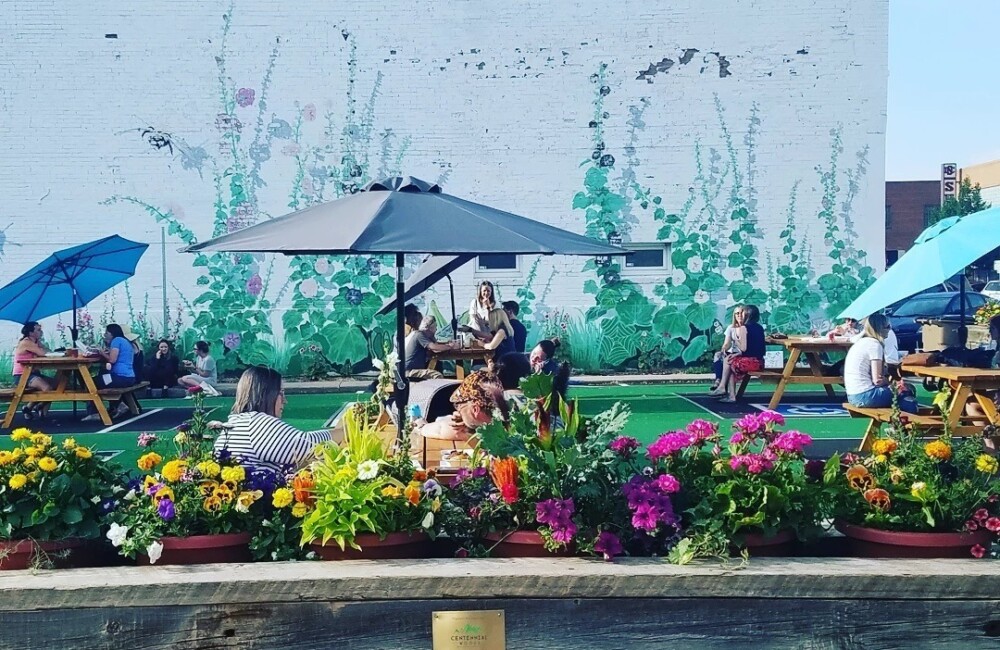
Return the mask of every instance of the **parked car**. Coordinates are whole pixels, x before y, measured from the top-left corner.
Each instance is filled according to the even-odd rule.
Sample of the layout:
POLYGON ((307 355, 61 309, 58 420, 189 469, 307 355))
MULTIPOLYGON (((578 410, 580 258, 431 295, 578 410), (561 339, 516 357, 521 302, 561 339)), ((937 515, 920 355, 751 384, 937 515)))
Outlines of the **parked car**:
MULTIPOLYGON (((894 303, 890 305, 883 310, 886 315, 891 315, 904 304, 916 297, 935 293, 950 292, 958 292, 960 288, 958 275, 944 282, 930 287, 926 289, 894 303)), ((966 279, 966 291, 970 293, 971 287, 966 279)))
MULTIPOLYGON (((900 350, 913 351, 922 347, 921 324, 918 320, 929 319, 955 321, 960 317, 959 291, 919 294, 904 303, 890 315, 891 326, 897 337, 900 350)), ((967 292, 965 314, 967 324, 972 324, 975 312, 987 302, 987 296, 977 293, 967 292)))
POLYGON ((981 291, 981 293, 985 295, 990 299, 996 301, 1000 301, 1000 281, 993 281, 987 282, 981 291))

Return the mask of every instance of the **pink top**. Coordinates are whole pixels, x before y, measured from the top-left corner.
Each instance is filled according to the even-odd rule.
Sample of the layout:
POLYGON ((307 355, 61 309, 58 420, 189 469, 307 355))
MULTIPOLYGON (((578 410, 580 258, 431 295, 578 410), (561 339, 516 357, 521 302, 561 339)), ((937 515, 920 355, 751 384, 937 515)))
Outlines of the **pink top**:
POLYGON ((13 363, 13 370, 12 375, 17 376, 23 374, 25 370, 21 363, 22 361, 32 359, 38 356, 40 356, 29 350, 15 350, 15 353, 13 363))

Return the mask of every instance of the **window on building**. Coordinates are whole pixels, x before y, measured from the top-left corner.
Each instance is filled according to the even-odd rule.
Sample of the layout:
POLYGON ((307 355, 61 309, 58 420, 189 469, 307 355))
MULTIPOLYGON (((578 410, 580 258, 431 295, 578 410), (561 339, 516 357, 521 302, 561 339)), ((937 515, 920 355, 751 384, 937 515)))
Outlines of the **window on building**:
POLYGON ((923 208, 923 214, 924 226, 925 228, 931 225, 935 218, 939 210, 939 206, 936 204, 925 204, 923 208))
POLYGON ((668 266, 669 254, 669 249, 668 245, 662 244, 641 244, 629 243, 624 245, 634 252, 624 258, 624 266, 628 269, 663 269, 668 266))
POLYGON ((478 256, 477 263, 477 270, 482 271, 500 271, 517 270, 518 267, 516 254, 486 254, 478 256))
POLYGON ((892 214, 891 205, 885 205, 885 229, 892 229, 892 214))

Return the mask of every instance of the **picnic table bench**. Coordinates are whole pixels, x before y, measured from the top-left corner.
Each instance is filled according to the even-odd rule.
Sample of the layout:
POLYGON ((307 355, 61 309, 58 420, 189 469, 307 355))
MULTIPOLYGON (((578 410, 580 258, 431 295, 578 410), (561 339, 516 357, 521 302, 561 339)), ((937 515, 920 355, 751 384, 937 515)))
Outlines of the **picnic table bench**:
MULTIPOLYGON (((860 446, 859 450, 865 452, 870 451, 873 443, 882 424, 891 422, 892 408, 879 408, 859 407, 846 402, 841 406, 854 418, 868 418, 869 422, 860 446)), ((910 422, 922 428, 930 434, 936 433, 944 428, 944 418, 939 415, 935 415, 929 412, 915 414, 905 413, 901 414, 910 422)))

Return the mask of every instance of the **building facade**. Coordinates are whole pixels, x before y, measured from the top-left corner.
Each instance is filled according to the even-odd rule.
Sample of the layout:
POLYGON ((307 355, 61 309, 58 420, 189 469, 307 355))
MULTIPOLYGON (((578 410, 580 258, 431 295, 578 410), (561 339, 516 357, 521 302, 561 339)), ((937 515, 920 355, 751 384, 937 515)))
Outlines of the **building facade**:
POLYGON ((940 208, 941 181, 887 181, 885 185, 885 226, 886 264, 891 265, 912 246, 917 236, 929 225, 940 208))
POLYGON ((967 178, 974 187, 978 183, 981 188, 981 198, 986 202, 994 206, 1000 205, 1000 159, 959 168, 959 183, 967 178))
MULTIPOLYGON (((21 0, 0 27, 0 41, 14 44, 0 73, 0 187, 9 223, 2 223, 0 283, 7 282, 54 250, 113 233, 152 244, 133 280, 87 306, 88 337, 112 319, 154 336, 210 340, 224 369, 263 362, 295 375, 310 354, 322 354, 339 369, 360 369, 388 340, 375 313, 390 290, 389 260, 232 255, 192 256, 176 252, 181 246, 355 191, 370 179, 403 173, 441 183, 445 191, 603 239, 619 237, 639 254, 599 266, 595 260, 501 256, 477 261, 454 276, 461 312, 482 280, 494 281, 502 298, 518 301, 531 338, 559 335, 577 368, 646 368, 699 363, 713 350, 732 304, 757 303, 773 328, 794 331, 821 325, 854 297, 884 266, 883 210, 888 0, 670 2, 574 0, 554 13, 549 3, 382 2, 376 12, 366 3, 226 1, 128 7, 105 0, 53 8, 21 0)), ((422 297, 424 310, 450 319, 446 285, 422 297)), ((55 317, 45 323, 50 341, 67 335, 55 317)), ((12 342, 15 328, 7 324, 1 337, 12 342)))

